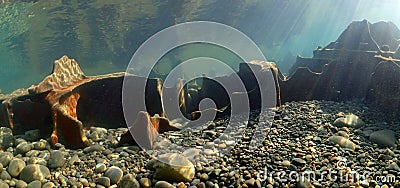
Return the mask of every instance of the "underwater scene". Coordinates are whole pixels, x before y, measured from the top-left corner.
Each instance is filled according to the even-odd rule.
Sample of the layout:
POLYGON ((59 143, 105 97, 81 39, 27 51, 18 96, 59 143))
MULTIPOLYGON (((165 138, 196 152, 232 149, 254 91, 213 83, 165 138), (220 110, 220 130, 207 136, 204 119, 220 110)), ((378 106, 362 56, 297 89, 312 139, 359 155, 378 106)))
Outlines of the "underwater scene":
POLYGON ((71 187, 121 187, 125 188, 172 187, 184 188, 283 187, 297 188, 352 187, 400 188, 400 12, 400 1, 394 0, 201 0, 110 0, 1 0, 0 5, 0 187, 32 188, 71 187))

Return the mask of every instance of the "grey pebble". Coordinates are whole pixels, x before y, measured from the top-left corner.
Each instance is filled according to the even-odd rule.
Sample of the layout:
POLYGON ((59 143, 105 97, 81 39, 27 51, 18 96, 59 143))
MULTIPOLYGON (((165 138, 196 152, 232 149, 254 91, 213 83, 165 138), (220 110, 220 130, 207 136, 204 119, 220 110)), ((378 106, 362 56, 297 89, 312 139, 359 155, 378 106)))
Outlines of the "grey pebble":
POLYGON ((64 165, 66 161, 65 155, 62 151, 56 150, 54 150, 50 152, 50 157, 48 163, 47 161, 47 166, 50 168, 58 168, 64 166, 64 165))
POLYGON ((13 154, 9 152, 0 152, 0 163, 4 166, 2 167, 7 167, 10 162, 12 159, 13 158, 13 154))
POLYGON ((96 165, 95 168, 95 172, 97 173, 101 173, 105 171, 106 171, 107 167, 105 164, 101 163, 100 163, 96 165))
POLYGON ((88 153, 96 151, 101 151, 105 150, 105 147, 101 145, 95 144, 90 146, 89 146, 83 149, 84 154, 85 153, 88 153))
POLYGON ((24 142, 22 142, 16 146, 15 151, 18 154, 24 154, 32 149, 33 149, 33 147, 32 143, 24 142))
POLYGON ((50 172, 49 170, 46 166, 35 164, 29 164, 31 165, 27 165, 21 172, 20 175, 20 179, 21 179, 28 183, 33 182, 31 181, 37 180, 41 181, 50 176, 50 172))
POLYGON ((27 183, 22 180, 17 180, 16 183, 15 187, 18 188, 23 188, 27 187, 27 183))
POLYGON ((0 181, 0 188, 7 188, 10 186, 8 184, 2 181, 0 181))
MULTIPOLYGON (((132 174, 126 174, 121 180, 118 185, 118 187, 123 188, 139 188, 141 187, 140 184, 135 178, 132 174)), ((148 178, 149 182, 144 181, 144 185, 143 183, 142 187, 149 187, 151 186, 151 182, 148 178)), ((143 177, 140 181, 142 182, 143 177)))
POLYGON ((106 177, 99 177, 98 179, 98 183, 106 187, 109 187, 111 185, 110 178, 106 177))
POLYGON ((3 180, 11 180, 11 177, 7 171, 2 171, 0 174, 0 178, 3 180))
MULTIPOLYGON (((151 183, 152 184, 150 179, 146 178, 141 178, 140 181, 140 185, 146 188, 151 187, 151 183)), ((122 183, 122 180, 121 181, 122 183)))
POLYGON ((173 188, 176 187, 171 184, 165 181, 158 181, 157 183, 156 181, 155 188, 173 188))
POLYGON ((15 140, 14 136, 11 134, 4 134, 0 136, 0 143, 2 147, 3 145, 3 148, 6 148, 14 146, 15 140))
POLYGON ((37 180, 30 182, 27 186, 27 188, 41 188, 42 186, 42 185, 41 181, 37 180))
POLYGON ((113 167, 108 168, 104 175, 107 177, 109 177, 112 184, 118 184, 120 180, 121 180, 123 176, 123 172, 120 168, 116 166, 111 166, 113 167))
POLYGON ((52 182, 48 182, 44 184, 43 184, 42 188, 53 188, 57 186, 52 182))
POLYGON ((7 170, 9 174, 13 177, 18 177, 20 173, 22 170, 26 165, 24 161, 18 158, 13 158, 15 159, 11 160, 8 166, 7 170))

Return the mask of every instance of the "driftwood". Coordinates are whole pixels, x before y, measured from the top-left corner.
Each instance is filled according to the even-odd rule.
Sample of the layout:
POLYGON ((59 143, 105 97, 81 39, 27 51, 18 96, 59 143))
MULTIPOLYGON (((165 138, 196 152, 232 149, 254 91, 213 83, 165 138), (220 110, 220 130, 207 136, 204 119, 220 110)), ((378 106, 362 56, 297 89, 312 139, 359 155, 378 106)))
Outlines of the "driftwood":
MULTIPOLYGON (((40 83, 27 89, 18 90, 8 95, 0 96, 0 123, 9 127, 17 134, 23 134, 26 130, 39 129, 43 136, 49 136, 52 144, 60 142, 71 148, 81 148, 90 144, 83 132, 84 128, 92 125, 109 128, 127 127, 122 108, 122 84, 124 80, 135 88, 131 89, 126 102, 132 104, 136 104, 135 100, 141 100, 145 95, 146 107, 131 105, 130 118, 136 120, 135 125, 141 122, 148 127, 152 126, 159 133, 166 131, 179 129, 172 126, 164 116, 163 104, 161 100, 162 80, 141 77, 129 74, 123 72, 97 76, 85 76, 75 60, 64 56, 55 62, 52 73, 40 83), (145 92, 140 90, 146 82, 145 92), (140 115, 141 111, 145 111, 148 115, 140 115)), ((255 61, 241 66, 238 75, 245 83, 246 91, 241 93, 234 90, 231 94, 222 95, 224 88, 216 85, 213 81, 204 79, 201 88, 195 88, 184 87, 180 92, 177 88, 181 87, 178 82, 176 88, 167 88, 168 91, 179 97, 179 107, 188 119, 196 119, 203 113, 214 112, 219 117, 229 114, 231 109, 227 109, 230 104, 229 95, 237 96, 244 95, 250 98, 250 106, 252 110, 260 107, 260 88, 254 78, 253 74, 249 69, 249 65, 256 69, 255 74, 261 75, 272 70, 275 76, 271 85, 274 90, 278 71, 274 63, 255 61), (209 109, 201 113, 197 107, 198 102, 205 98, 210 98, 217 102, 217 109, 213 110, 209 109)), ((122 137, 121 144, 126 143, 135 144, 129 132, 122 137)), ((229 83, 231 76, 215 78, 223 83, 229 83)), ((146 137, 151 137, 153 131, 147 131, 146 137)))
MULTIPOLYGON (((32 129, 37 129, 41 130, 42 135, 51 135, 51 141, 53 144, 60 142, 71 148, 81 148, 89 145, 88 141, 83 132, 83 128, 92 125, 108 128, 126 127, 125 120, 123 115, 121 99, 122 85, 125 76, 131 82, 144 83, 143 80, 147 80, 146 91, 147 99, 152 102, 146 103, 148 111, 150 115, 163 114, 160 98, 160 90, 161 80, 157 79, 148 79, 141 77, 124 73, 116 73, 98 76, 85 76, 75 61, 64 56, 60 59, 54 62, 53 72, 40 83, 31 87, 27 90, 19 90, 0 99, 1 104, 0 111, 0 122, 1 124, 11 127, 15 134, 22 134, 26 131, 32 129)), ((136 100, 145 94, 139 91, 131 97, 136 100)), ((142 110, 147 110, 138 108, 133 113, 137 113, 142 110)))

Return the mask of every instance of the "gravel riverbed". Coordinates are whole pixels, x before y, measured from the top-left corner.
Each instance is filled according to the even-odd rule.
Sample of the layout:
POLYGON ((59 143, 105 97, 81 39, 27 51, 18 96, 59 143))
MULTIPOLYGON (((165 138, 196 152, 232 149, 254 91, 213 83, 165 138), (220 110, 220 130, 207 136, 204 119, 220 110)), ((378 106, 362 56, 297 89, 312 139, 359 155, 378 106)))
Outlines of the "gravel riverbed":
POLYGON ((256 112, 252 112, 248 122, 236 122, 235 126, 244 129, 243 135, 224 135, 229 118, 221 119, 207 123, 203 129, 186 129, 176 132, 166 132, 161 135, 175 144, 193 148, 177 156, 168 156, 181 163, 187 165, 185 169, 166 165, 157 165, 146 152, 135 146, 117 147, 121 135, 126 132, 127 128, 109 129, 94 127, 84 131, 88 138, 92 141, 93 145, 83 149, 73 150, 66 148, 61 144, 51 147, 45 138, 40 138, 37 130, 28 131, 25 135, 12 135, 11 129, 0 127, 0 142, 3 150, 0 154, 0 187, 153 187, 400 187, 400 149, 398 145, 400 136, 400 123, 398 119, 387 119, 382 115, 359 103, 322 101, 289 102, 276 109, 272 118, 264 118, 256 112), (273 125, 262 131, 267 131, 266 138, 258 141, 257 147, 250 148, 251 142, 258 124, 273 125), (214 161, 208 161, 203 158, 196 158, 196 153, 214 157, 214 161), (219 149, 230 149, 224 154, 218 153, 219 149), (231 136, 237 138, 234 142, 226 138, 231 136))

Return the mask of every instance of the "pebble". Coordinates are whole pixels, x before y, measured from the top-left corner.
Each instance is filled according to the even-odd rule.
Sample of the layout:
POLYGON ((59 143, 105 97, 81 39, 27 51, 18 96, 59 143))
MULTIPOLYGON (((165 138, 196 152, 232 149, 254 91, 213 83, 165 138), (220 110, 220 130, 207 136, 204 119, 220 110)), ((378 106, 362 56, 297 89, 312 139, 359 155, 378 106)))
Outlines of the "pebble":
POLYGON ((139 183, 132 174, 128 174, 124 176, 123 177, 119 183, 118 187, 121 188, 140 188, 140 184, 141 185, 146 188, 151 186, 151 182, 150 180, 146 178, 148 181, 147 183, 145 180, 142 185, 142 179, 144 179, 143 177, 140 181, 141 183, 139 183))
POLYGON ((95 172, 97 173, 101 173, 106 171, 107 170, 107 166, 105 164, 101 163, 100 163, 96 165, 95 168, 95 172))
POLYGON ((42 186, 42 185, 41 181, 37 180, 30 182, 27 186, 27 188, 41 188, 42 186))
POLYGON ((344 117, 338 118, 334 121, 333 125, 337 127, 346 127, 359 128, 364 126, 365 124, 363 120, 356 115, 352 114, 349 114, 344 117))
POLYGON ((7 171, 2 171, 0 174, 0 178, 3 180, 11 180, 12 177, 11 177, 7 171))
POLYGON ((156 181, 155 188, 173 188, 176 187, 171 184, 165 181, 158 181, 157 183, 156 181))
POLYGON ((307 162, 305 160, 298 158, 293 158, 291 164, 293 164, 297 166, 301 166, 300 167, 305 165, 307 162))
POLYGON ((343 148, 346 148, 351 150, 355 150, 357 146, 350 140, 344 137, 340 136, 337 136, 336 135, 329 137, 328 140, 329 141, 333 143, 334 144, 336 144, 343 148))
POLYGON ((121 180, 123 176, 123 172, 120 168, 116 166, 111 166, 113 167, 108 168, 104 175, 109 178, 110 178, 111 185, 112 184, 118 184, 120 180, 121 180))
POLYGON ((2 134, 4 135, 0 135, 0 143, 2 147, 3 145, 3 148, 6 148, 14 146, 15 140, 14 136, 11 134, 2 134))
POLYGON ((81 162, 81 161, 78 155, 76 154, 74 155, 69 159, 68 163, 69 165, 73 165, 77 163, 81 162))
POLYGON ((32 149, 33 149, 33 145, 31 143, 25 142, 21 142, 23 143, 18 144, 15 149, 16 153, 19 154, 24 154, 32 149))
POLYGON ((379 145, 381 147, 396 147, 396 139, 395 134, 393 131, 385 129, 386 130, 375 131, 377 132, 372 132, 370 135, 370 140, 375 143, 379 145))
POLYGON ((105 150, 105 147, 101 145, 95 144, 90 146, 89 146, 83 149, 83 152, 86 153, 90 153, 96 151, 101 151, 105 150))
POLYGON ((65 155, 62 151, 56 150, 54 150, 50 152, 50 157, 48 163, 47 161, 47 166, 50 168, 58 168, 64 166, 64 165, 66 161, 65 155))
POLYGON ((57 186, 52 182, 45 182, 47 183, 43 184, 42 188, 54 188, 57 186))
POLYGON ((7 167, 10 162, 12 159, 13 158, 13 154, 9 152, 0 152, 0 163, 4 166, 2 167, 7 167))
POLYGON ((390 163, 392 164, 389 164, 388 168, 389 170, 400 171, 400 167, 395 163, 390 163))
POLYGON ((144 187, 145 188, 151 187, 151 183, 152 184, 150 179, 146 178, 141 178, 140 181, 140 185, 144 187))
POLYGON ((87 179, 85 178, 79 178, 79 182, 81 182, 84 187, 89 187, 90 185, 87 179))
POLYGON ((0 187, 3 188, 7 188, 10 186, 8 184, 2 181, 0 181, 0 187))
POLYGON ((27 185, 27 183, 22 180, 18 180, 14 183, 16 183, 15 186, 17 188, 25 188, 27 185))
POLYGON ((106 187, 109 187, 111 184, 110 178, 106 177, 99 177, 98 179, 98 183, 106 187))
POLYGON ((13 177, 18 177, 20 173, 22 170, 26 165, 24 161, 18 158, 13 158, 15 159, 11 160, 8 166, 7 170, 9 174, 13 177))
POLYGON ((50 144, 45 140, 42 139, 39 141, 31 143, 33 144, 33 148, 36 150, 41 150, 50 149, 50 144))
POLYGON ((159 161, 154 161, 157 159, 152 159, 153 161, 156 165, 152 166, 156 168, 156 170, 154 174, 154 178, 157 179, 163 180, 167 180, 179 182, 190 182, 194 177, 195 173, 195 169, 193 164, 184 156, 179 154, 173 153, 168 153, 159 156, 159 161))
POLYGON ((20 179, 28 183, 33 182, 31 181, 37 180, 41 181, 50 176, 50 172, 48 168, 46 166, 35 164, 32 164, 28 165, 24 168, 23 169, 20 174, 20 179))
POLYGON ((338 131, 336 134, 339 136, 346 137, 344 138, 349 138, 349 136, 347 132, 343 131, 338 131))

